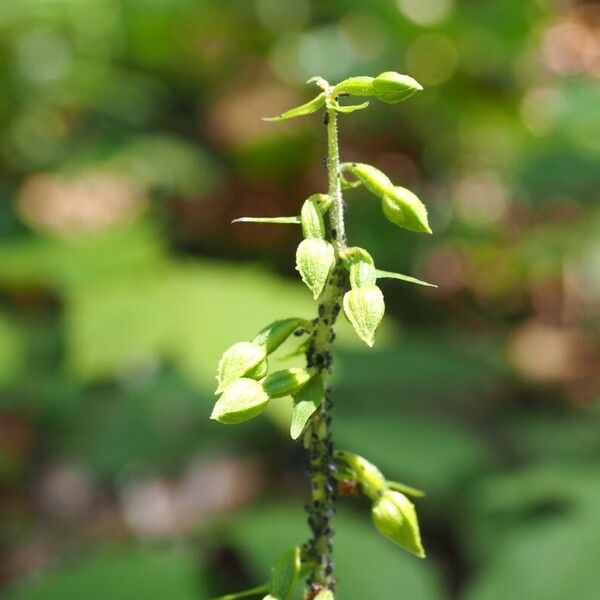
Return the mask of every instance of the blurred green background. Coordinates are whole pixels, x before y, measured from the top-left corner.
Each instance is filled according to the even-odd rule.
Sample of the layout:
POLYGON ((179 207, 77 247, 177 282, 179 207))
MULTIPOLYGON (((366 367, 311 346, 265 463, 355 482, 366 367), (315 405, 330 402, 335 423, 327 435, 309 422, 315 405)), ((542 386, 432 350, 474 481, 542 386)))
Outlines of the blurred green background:
POLYGON ((198 600, 263 582, 280 551, 308 537, 302 506, 307 496, 301 451, 287 436, 289 407, 284 399, 264 418, 231 428, 209 422, 216 361, 228 344, 247 338, 276 317, 313 317, 314 305, 293 270, 293 254, 301 232, 292 226, 230 225, 236 216, 293 215, 307 194, 325 190, 324 131, 318 115, 277 125, 259 120, 314 96, 304 82, 313 74, 332 79, 395 70, 413 75, 426 89, 400 106, 372 104, 369 110, 341 119, 343 159, 371 162, 420 195, 429 207, 434 236, 412 234, 390 226, 366 193, 354 192, 348 210, 350 241, 370 249, 379 267, 412 274, 440 285, 434 289, 384 282, 388 313, 375 350, 365 351, 342 321, 333 378, 337 443, 373 459, 388 475, 428 491, 419 505, 428 561, 407 556, 377 535, 361 499, 344 500, 338 516, 336 544, 340 599, 594 600, 600 588, 600 465, 598 303, 600 288, 600 34, 599 4, 554 0, 0 0, 0 582, 6 597, 21 600, 198 600))

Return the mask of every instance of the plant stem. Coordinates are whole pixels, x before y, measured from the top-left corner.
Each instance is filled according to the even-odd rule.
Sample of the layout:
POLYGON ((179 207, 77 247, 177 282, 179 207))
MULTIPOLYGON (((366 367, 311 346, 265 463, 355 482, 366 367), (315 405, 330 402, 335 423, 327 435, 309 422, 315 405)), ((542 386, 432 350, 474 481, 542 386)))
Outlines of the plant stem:
POLYGON ((308 469, 311 482, 311 503, 307 505, 308 519, 313 535, 308 544, 308 552, 314 564, 309 580, 314 590, 322 588, 335 589, 333 557, 335 469, 331 431, 331 397, 327 379, 330 373, 332 362, 331 345, 335 337, 333 326, 341 308, 342 297, 345 290, 346 276, 338 254, 346 247, 344 216, 344 208, 339 175, 339 153, 337 123, 337 113, 331 109, 327 112, 326 121, 327 125, 328 153, 327 163, 329 188, 328 193, 334 200, 329 212, 329 238, 336 251, 336 263, 320 300, 313 341, 307 352, 307 367, 316 369, 322 375, 325 393, 322 404, 313 416, 305 437, 305 445, 309 448, 308 469))

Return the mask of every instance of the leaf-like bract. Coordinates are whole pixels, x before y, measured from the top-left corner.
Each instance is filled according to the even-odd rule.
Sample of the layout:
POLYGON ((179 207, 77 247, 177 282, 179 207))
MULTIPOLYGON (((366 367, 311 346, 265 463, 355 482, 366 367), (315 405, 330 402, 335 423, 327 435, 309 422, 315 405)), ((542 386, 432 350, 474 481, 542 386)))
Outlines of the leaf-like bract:
POLYGON ((308 102, 300 106, 291 109, 275 117, 266 117, 262 120, 269 121, 281 121, 311 114, 322 108, 325 104, 325 93, 323 92, 308 102))
POLYGON ((384 278, 396 279, 415 284, 424 286, 433 287, 438 287, 437 285, 426 282, 413 277, 398 273, 380 270, 377 268, 375 272, 377 279, 384 278))
POLYGON ((298 579, 301 569, 301 553, 300 548, 296 546, 288 549, 279 559, 276 564, 273 571, 270 590, 271 595, 275 598, 283 600, 288 599, 298 579))
POLYGON ((300 224, 301 220, 299 216, 289 216, 287 217, 244 217, 238 218, 232 221, 232 223, 238 223, 242 222, 249 223, 255 223, 278 224, 300 224))
POLYGON ((288 318, 274 321, 260 331, 255 337, 253 341, 254 344, 261 345, 266 347, 266 353, 269 354, 273 352, 294 333, 297 329, 302 328, 309 330, 312 328, 312 323, 304 319, 298 318, 288 318))
POLYGON ((324 391, 322 377, 316 374, 294 397, 294 406, 290 429, 290 434, 292 439, 298 439, 304 430, 308 421, 317 409, 322 403, 324 391))

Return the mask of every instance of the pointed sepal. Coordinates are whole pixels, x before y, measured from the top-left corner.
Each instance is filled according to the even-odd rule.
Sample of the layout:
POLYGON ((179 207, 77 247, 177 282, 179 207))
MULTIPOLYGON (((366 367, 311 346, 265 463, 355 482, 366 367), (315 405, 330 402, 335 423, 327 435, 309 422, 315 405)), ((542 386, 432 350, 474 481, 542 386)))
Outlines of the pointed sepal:
POLYGON ((354 77, 351 77, 337 84, 333 89, 332 96, 335 97, 340 95, 363 96, 370 96, 374 95, 375 91, 373 86, 374 78, 367 76, 358 76, 354 77))
POLYGON ((333 246, 324 239, 304 239, 299 245, 296 254, 296 268, 299 272, 304 282, 313 294, 314 299, 318 298, 322 292, 331 271, 335 263, 335 254, 333 246))
POLYGON ((383 294, 377 286, 371 285, 350 290, 344 295, 343 304, 345 314, 355 330, 358 336, 371 348, 374 343, 376 331, 385 313, 385 306, 383 294))
POLYGON ((303 234, 306 239, 316 238, 317 239, 325 239, 325 228, 322 214, 319 209, 317 203, 313 201, 312 197, 309 197, 303 204, 301 210, 301 221, 303 234))

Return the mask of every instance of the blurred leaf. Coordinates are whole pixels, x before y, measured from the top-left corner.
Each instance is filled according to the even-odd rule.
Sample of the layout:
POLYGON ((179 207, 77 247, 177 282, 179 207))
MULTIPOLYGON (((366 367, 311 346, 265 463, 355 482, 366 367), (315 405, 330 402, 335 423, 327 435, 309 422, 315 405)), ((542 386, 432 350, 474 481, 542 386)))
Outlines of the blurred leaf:
POLYGON ((24 582, 16 588, 11 596, 12 600, 79 600, 84 597, 88 600, 131 600, 135 598, 152 598, 156 600, 197 600, 209 597, 199 578, 192 554, 181 549, 171 550, 115 550, 108 553, 85 559, 56 571, 44 573, 36 579, 24 582))
MULTIPOLYGON (((359 517, 343 511, 337 515, 335 525, 336 571, 339 578, 338 590, 340 598, 377 598, 383 600, 397 600, 400 595, 416 600, 434 600, 443 598, 434 562, 420 561, 400 551, 387 541, 379 537, 371 525, 368 511, 359 517)), ((232 538, 239 544, 258 574, 264 578, 283 550, 291 544, 302 542, 308 537, 309 532, 302 509, 295 505, 278 504, 265 506, 241 513, 231 525, 232 538)), ((299 592, 294 598, 301 598, 299 592)))
POLYGON ((21 333, 5 315, 0 313, 0 389, 11 382, 20 374, 23 364, 24 356, 24 352, 21 333))

